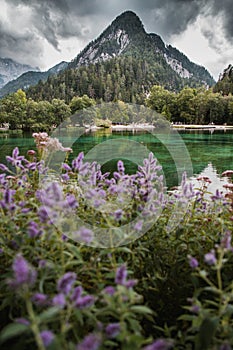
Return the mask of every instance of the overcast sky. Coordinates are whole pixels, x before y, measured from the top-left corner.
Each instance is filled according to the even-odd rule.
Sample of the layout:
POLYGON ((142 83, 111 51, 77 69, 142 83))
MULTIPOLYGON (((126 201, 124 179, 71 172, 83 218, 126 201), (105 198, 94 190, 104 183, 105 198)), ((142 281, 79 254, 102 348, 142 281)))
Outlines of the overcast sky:
POLYGON ((219 73, 231 63, 233 64, 233 4, 231 0, 92 0, 0 0, 0 57, 9 57, 19 62, 37 66, 44 70, 49 68, 63 60, 69 61, 75 57, 89 42, 97 37, 114 19, 117 15, 126 10, 132 10, 140 17, 147 32, 158 33, 166 43, 174 46, 188 56, 191 61, 205 66, 214 77, 218 80, 219 73))

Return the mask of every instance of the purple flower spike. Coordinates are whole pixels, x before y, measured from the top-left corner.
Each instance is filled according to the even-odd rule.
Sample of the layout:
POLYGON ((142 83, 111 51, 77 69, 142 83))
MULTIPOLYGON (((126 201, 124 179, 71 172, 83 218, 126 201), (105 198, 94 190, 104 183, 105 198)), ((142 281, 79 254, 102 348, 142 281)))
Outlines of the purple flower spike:
POLYGON ((101 341, 100 336, 99 336, 96 334, 90 334, 86 336, 80 344, 78 344, 76 350, 98 350, 101 344, 101 341))
POLYGON ((45 330, 41 332, 40 335, 44 345, 46 347, 50 345, 54 339, 54 335, 51 331, 47 330, 45 330))
POLYGON ((172 343, 171 342, 164 339, 159 339, 157 340, 153 343, 152 344, 147 346, 142 349, 144 350, 167 350, 171 349, 172 345, 172 343))
POLYGON ((199 264, 196 258, 195 258, 190 255, 188 256, 189 262, 189 264, 192 269, 193 269, 197 268, 199 264))
POLYGON ((113 286, 106 286, 108 287, 104 288, 103 293, 106 294, 110 295, 110 296, 114 295, 116 290, 115 289, 113 286))
POLYGON ((75 301, 75 306, 80 309, 85 309, 83 308, 91 307, 93 305, 95 301, 94 297, 90 295, 88 295, 78 298, 76 302, 75 301))
POLYGON ((229 232, 227 232, 224 236, 221 241, 221 247, 227 250, 231 250, 232 249, 231 244, 231 233, 229 232))
POLYGON ((0 170, 5 172, 9 172, 8 166, 7 168, 4 164, 0 163, 0 170))
POLYGON ((120 159, 117 164, 117 168, 119 173, 124 174, 125 171, 124 164, 120 159))
POLYGON ((48 299, 47 295, 46 295, 42 293, 37 293, 32 296, 32 301, 35 305, 42 306, 47 305, 48 301, 48 299))
POLYGON ((210 250, 212 251, 206 254, 205 255, 204 259, 207 264, 210 265, 215 265, 217 261, 215 254, 215 251, 214 250, 210 250))
POLYGON ((105 331, 108 338, 115 338, 120 332, 120 324, 118 323, 112 323, 107 326, 106 325, 105 331))
POLYGON ((117 220, 121 220, 123 213, 124 212, 120 209, 117 209, 114 213, 114 218, 117 220))
POLYGON ((75 273, 71 272, 68 272, 64 274, 64 276, 59 279, 57 287, 58 291, 65 294, 65 295, 69 294, 72 288, 74 283, 76 280, 77 275, 75 273))
POLYGON ((18 254, 14 259, 12 268, 14 273, 14 279, 9 281, 9 284, 14 287, 19 287, 23 285, 23 284, 27 284, 31 286, 35 283, 36 277, 36 271, 30 266, 26 260, 22 255, 18 254))
POLYGON ((71 300, 75 302, 81 297, 83 290, 84 289, 80 286, 79 286, 75 288, 74 287, 73 295, 72 293, 71 300))
POLYGON ((73 209, 77 207, 78 205, 77 201, 74 195, 70 194, 68 195, 67 195, 66 199, 68 206, 69 207, 73 209))
POLYGON ((126 289, 127 288, 129 289, 132 288, 136 285, 138 281, 133 279, 131 279, 125 282, 126 289))
POLYGON ((57 306, 61 308, 64 308, 66 304, 66 300, 64 294, 60 293, 55 296, 54 297, 52 301, 52 304, 55 306, 57 306))
POLYGON ((69 165, 65 163, 63 163, 62 166, 63 169, 67 171, 71 171, 71 169, 69 165))
POLYGON ((34 238, 36 237, 42 233, 42 231, 40 231, 37 223, 33 221, 30 221, 29 225, 28 226, 28 235, 30 238, 34 238))
POLYGON ((125 285, 127 276, 127 270, 125 265, 120 266, 118 269, 117 268, 115 279, 115 283, 121 285, 125 285))
POLYGON ((30 323, 27 319, 23 318, 18 318, 14 320, 16 321, 14 322, 19 323, 23 325, 28 326, 30 325, 30 323))

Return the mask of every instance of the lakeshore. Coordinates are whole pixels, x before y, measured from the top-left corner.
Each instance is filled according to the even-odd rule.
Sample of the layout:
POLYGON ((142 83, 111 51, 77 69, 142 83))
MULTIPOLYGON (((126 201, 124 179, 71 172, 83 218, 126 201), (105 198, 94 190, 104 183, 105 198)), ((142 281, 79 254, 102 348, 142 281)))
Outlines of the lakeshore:
POLYGON ((233 129, 233 125, 220 125, 210 124, 206 125, 190 124, 171 124, 171 127, 174 129, 179 129, 186 130, 190 129, 205 130, 228 130, 233 129))

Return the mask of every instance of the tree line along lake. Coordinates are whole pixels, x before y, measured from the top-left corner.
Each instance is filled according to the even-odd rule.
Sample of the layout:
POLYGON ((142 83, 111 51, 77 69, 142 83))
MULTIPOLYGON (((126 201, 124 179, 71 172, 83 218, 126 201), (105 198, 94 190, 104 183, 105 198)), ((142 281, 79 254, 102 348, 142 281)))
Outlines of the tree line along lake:
MULTIPOLYGON (((148 151, 152 151, 162 167, 166 182, 167 187, 170 188, 178 184, 177 172, 173 154, 171 155, 165 144, 162 144, 157 134, 144 130, 131 130, 112 131, 109 129, 102 129, 94 131, 85 131, 79 134, 82 136, 77 137, 77 133, 74 129, 65 134, 61 133, 60 141, 65 144, 71 143, 73 151, 69 156, 69 162, 82 151, 86 154, 95 147, 107 141, 108 143, 117 139, 120 143, 124 140, 133 141, 136 149, 141 145, 145 147, 148 151)), ((229 169, 233 169, 233 130, 182 130, 178 132, 184 147, 189 155, 191 160, 193 176, 196 177, 202 173, 207 174, 215 182, 217 177, 220 181, 220 176, 222 172, 229 169)), ((7 164, 5 157, 10 154, 15 147, 18 146, 22 155, 26 155, 27 150, 32 149, 36 149, 33 137, 31 133, 0 133, 0 162, 7 164)), ((108 148, 103 147, 103 152, 105 152, 107 161, 102 167, 102 171, 114 171, 116 168, 117 159, 108 160, 108 148)), ((123 152, 122 157, 125 163, 126 173, 134 173, 137 169, 137 164, 126 159, 123 152)))

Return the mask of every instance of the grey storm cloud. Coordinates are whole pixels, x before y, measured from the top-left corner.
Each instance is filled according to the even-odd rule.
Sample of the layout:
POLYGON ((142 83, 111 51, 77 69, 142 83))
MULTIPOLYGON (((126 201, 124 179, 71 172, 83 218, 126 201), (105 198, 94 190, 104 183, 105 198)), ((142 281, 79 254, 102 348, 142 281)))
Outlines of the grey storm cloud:
MULTIPOLYGON (((33 25, 54 47, 58 48, 58 42, 60 37, 68 38, 74 36, 82 36, 85 31, 82 24, 84 18, 94 16, 107 17, 106 19, 110 22, 114 17, 125 9, 133 9, 140 17, 140 13, 144 14, 144 18, 148 17, 149 22, 151 23, 150 28, 155 27, 158 33, 163 35, 167 38, 181 33, 201 15, 222 16, 224 33, 228 40, 232 40, 233 34, 233 11, 232 0, 143 0, 125 0, 123 9, 123 3, 119 1, 93 0, 44 0, 40 1, 36 0, 8 0, 8 3, 17 6, 23 4, 31 8, 34 14, 33 19, 33 25)), ((94 36, 98 34, 93 26, 90 22, 94 36)))
MULTIPOLYGON (((40 1, 34 0, 8 0, 8 3, 18 7, 22 4, 29 6, 34 12, 34 25, 46 38, 54 47, 58 48, 58 37, 70 37, 75 35, 79 36, 83 34, 82 22, 82 18, 90 16, 90 20, 93 15, 100 16, 105 14, 108 18, 109 22, 118 14, 122 11, 122 3, 114 0, 110 1, 102 0, 44 0, 40 1)), ((138 14, 143 13, 147 15, 152 27, 154 25, 157 30, 168 38, 174 35, 182 33, 186 28, 196 20, 198 16, 208 14, 214 16, 222 15, 223 21, 223 27, 227 38, 232 40, 233 32, 233 11, 232 0, 143 0, 124 0, 124 6, 137 12, 138 14)))
POLYGON ((16 54, 17 52, 17 59, 20 61, 25 62, 25 56, 31 56, 33 60, 30 60, 32 65, 37 66, 40 60, 40 54, 42 50, 40 43, 37 38, 34 34, 28 31, 24 33, 14 31, 9 28, 5 28, 5 27, 0 21, 0 57, 10 57, 15 58, 14 55, 12 56, 13 49, 16 54))
MULTIPOLYGON (((161 35, 165 41, 169 41, 174 36, 182 33, 200 17, 204 17, 208 23, 210 18, 221 18, 221 30, 225 38, 229 44, 233 42, 233 11, 232 0, 129 0, 39 0, 0 0, 0 12, 1 10, 1 2, 7 3, 8 9, 11 13, 11 18, 8 12, 6 16, 13 23, 10 28, 5 26, 4 22, 1 23, 1 12, 0 15, 0 57, 6 56, 11 50, 10 58, 17 49, 17 55, 32 57, 30 61, 37 60, 39 63, 39 59, 43 54, 43 40, 47 40, 56 50, 60 50, 59 42, 63 39, 75 38, 86 44, 91 40, 98 36, 101 32, 117 15, 126 10, 131 10, 137 13, 142 20, 147 30, 161 35), (21 21, 22 25, 14 26, 14 18, 22 7, 26 8, 30 14, 28 21, 24 24, 24 17, 21 21)), ((218 28, 210 25, 202 29, 202 33, 208 40, 211 47, 217 52, 221 52, 221 43, 217 37, 218 28)))

